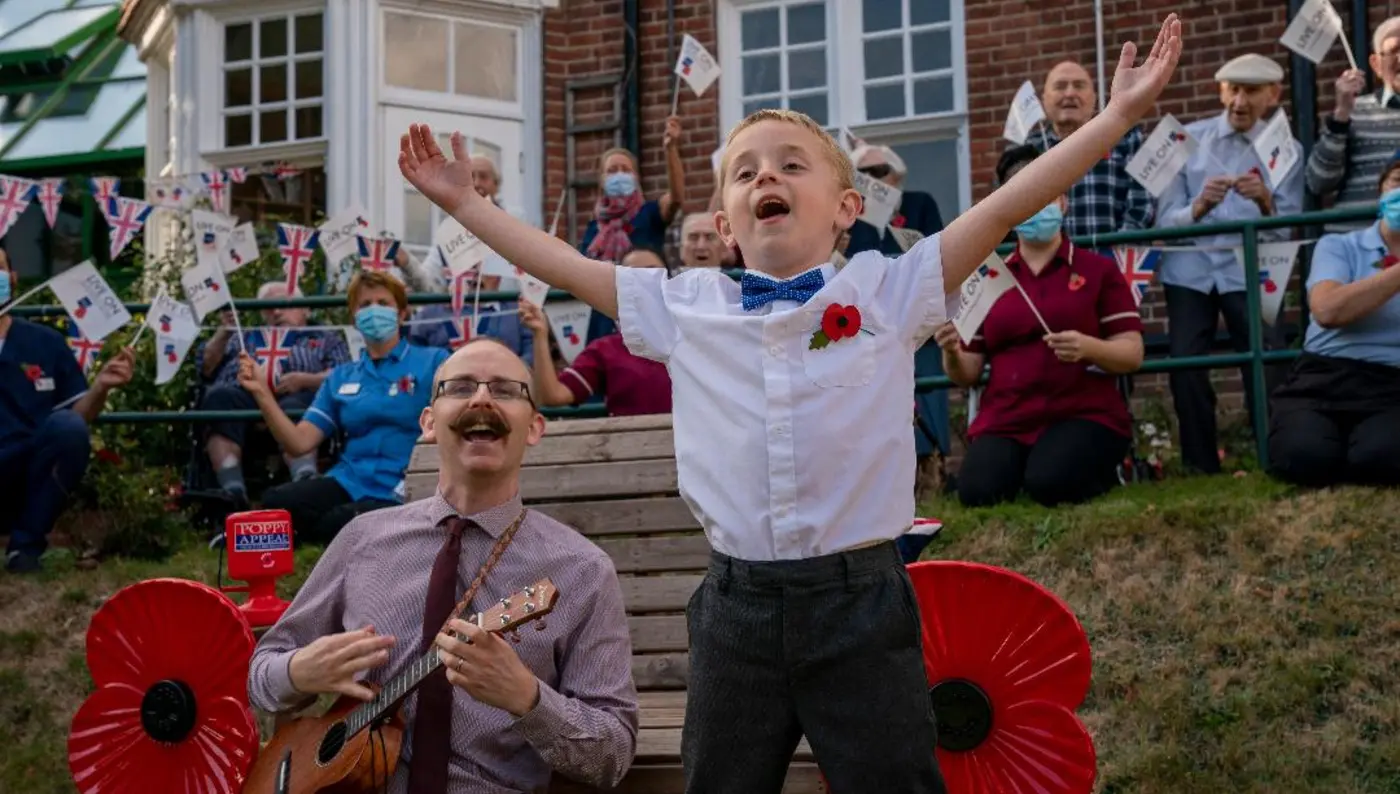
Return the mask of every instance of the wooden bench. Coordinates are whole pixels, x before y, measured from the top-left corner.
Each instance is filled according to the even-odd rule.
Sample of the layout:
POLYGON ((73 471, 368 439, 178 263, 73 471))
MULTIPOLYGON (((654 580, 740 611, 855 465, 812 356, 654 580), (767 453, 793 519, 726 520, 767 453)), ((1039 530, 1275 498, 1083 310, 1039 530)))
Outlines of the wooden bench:
MULTIPOLYGON (((578 530, 609 553, 621 578, 633 646, 633 673, 640 696, 640 724, 634 765, 617 791, 629 794, 682 794, 680 751, 688 667, 688 640, 684 609, 708 566, 709 546, 697 523, 678 493, 670 415, 651 416, 551 421, 542 442, 528 451, 521 474, 521 492, 524 503, 578 530)), ((434 445, 420 443, 414 453, 406 482, 410 501, 433 495, 437 484, 438 450, 434 445)), ((809 794, 825 791, 805 740, 795 755, 784 790, 785 794, 809 794)), ((591 790, 557 777, 550 791, 577 794, 591 790)))

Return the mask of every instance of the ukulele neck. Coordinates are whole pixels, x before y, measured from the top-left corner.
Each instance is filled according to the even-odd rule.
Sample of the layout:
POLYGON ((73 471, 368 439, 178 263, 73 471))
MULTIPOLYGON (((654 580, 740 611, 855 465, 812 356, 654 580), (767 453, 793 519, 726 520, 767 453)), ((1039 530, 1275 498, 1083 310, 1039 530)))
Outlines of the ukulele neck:
POLYGON ((416 689, 441 664, 435 647, 414 660, 403 672, 393 678, 376 694, 375 698, 356 707, 346 718, 347 734, 353 735, 391 714, 400 704, 406 696, 416 689))

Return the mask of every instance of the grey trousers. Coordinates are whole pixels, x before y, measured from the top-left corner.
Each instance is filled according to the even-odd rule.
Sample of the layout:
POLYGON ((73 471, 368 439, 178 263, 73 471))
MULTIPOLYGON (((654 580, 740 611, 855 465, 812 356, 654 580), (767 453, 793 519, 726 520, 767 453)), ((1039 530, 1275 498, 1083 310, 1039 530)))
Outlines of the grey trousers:
POLYGON ((779 794, 796 746, 805 734, 833 794, 944 794, 945 787, 935 759, 936 731, 922 655, 918 610, 910 580, 893 542, 864 549, 796 561, 748 562, 713 553, 708 573, 688 604, 690 675, 682 743, 686 794, 779 794))

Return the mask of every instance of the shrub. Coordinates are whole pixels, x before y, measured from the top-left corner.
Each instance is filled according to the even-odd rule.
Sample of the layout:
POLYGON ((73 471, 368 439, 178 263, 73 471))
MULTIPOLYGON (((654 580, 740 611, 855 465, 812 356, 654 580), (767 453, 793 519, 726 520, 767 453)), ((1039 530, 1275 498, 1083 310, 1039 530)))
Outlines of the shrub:
POLYGON ((124 446, 131 456, 123 454, 120 447, 104 446, 97 448, 90 466, 61 525, 65 525, 70 537, 84 549, 104 556, 113 554, 146 559, 165 559, 188 537, 190 521, 176 503, 180 487, 179 471, 169 466, 140 465, 135 442, 127 441, 124 446))

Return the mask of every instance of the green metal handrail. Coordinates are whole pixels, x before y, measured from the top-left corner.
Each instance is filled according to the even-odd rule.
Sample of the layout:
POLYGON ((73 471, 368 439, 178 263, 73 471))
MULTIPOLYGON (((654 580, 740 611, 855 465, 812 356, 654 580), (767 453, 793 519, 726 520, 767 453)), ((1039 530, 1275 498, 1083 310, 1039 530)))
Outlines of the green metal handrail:
MULTIPOLYGON (((1077 245, 1094 248, 1129 243, 1148 243, 1233 234, 1240 234, 1246 284, 1258 284, 1258 232, 1263 230, 1371 221, 1377 217, 1377 204, 1259 219, 1115 233, 1073 240, 1077 245)), ((1268 466, 1267 433, 1267 399, 1264 372, 1266 364, 1291 362, 1301 354, 1298 350, 1264 351, 1260 298, 1258 289, 1246 289, 1247 309, 1250 320, 1249 352, 1146 360, 1133 375, 1196 369, 1215 369, 1249 365, 1252 387, 1254 432, 1260 466, 1268 466)), ((118 412, 103 413, 97 421, 109 423, 194 422, 257 420, 262 418, 258 411, 188 411, 118 412)), ((337 308, 346 305, 342 294, 287 298, 238 300, 237 309, 252 311, 277 308, 337 308)), ((555 419, 606 415, 602 405, 546 409, 542 412, 555 419)), ((16 306, 11 313, 26 317, 64 316, 63 306, 16 306)), ((915 392, 957 387, 947 376, 916 378, 915 392)), ((442 304, 451 300, 447 293, 416 293, 408 296, 410 304, 442 304)), ((510 291, 481 292, 481 299, 489 301, 518 299, 518 292, 510 291)), ((126 308, 135 315, 147 312, 150 304, 129 303, 126 308)), ((573 299, 569 293, 551 289, 550 299, 573 299)), ((1003 256, 1014 249, 1010 244, 997 248, 1003 256)), ((295 419, 301 412, 288 412, 295 419)), ((726 271, 736 277, 740 271, 726 271)))

